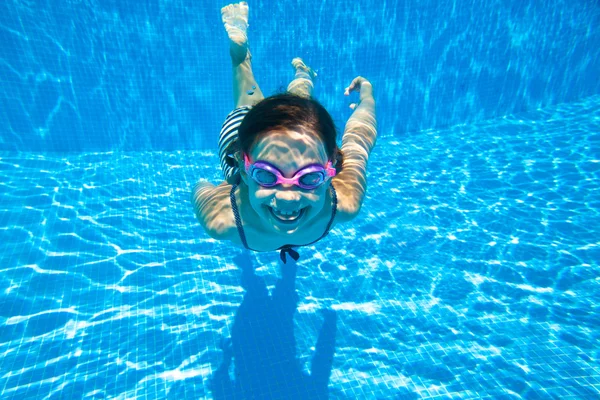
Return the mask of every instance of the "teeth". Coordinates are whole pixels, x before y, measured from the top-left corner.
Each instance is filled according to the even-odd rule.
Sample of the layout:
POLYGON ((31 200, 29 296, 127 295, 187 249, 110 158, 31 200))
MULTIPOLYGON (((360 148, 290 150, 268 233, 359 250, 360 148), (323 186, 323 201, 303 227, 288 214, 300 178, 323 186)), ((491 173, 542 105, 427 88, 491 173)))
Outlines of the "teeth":
POLYGON ((291 211, 281 211, 274 208, 271 208, 272 213, 280 219, 283 219, 287 221, 291 221, 295 220, 299 217, 302 212, 302 208, 301 210, 291 211))
POLYGON ((287 212, 285 211, 275 210, 276 213, 287 216, 294 215, 300 214, 298 213, 301 211, 293 211, 287 212))

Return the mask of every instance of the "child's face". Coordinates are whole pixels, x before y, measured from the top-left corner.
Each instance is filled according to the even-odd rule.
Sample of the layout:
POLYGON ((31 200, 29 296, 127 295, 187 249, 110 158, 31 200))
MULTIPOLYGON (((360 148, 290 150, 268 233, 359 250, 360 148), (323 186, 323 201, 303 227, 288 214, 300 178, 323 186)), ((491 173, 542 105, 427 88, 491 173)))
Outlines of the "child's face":
MULTIPOLYGON (((244 172, 240 175, 248 187, 250 203, 267 229, 277 232, 291 234, 310 224, 322 210, 325 204, 326 196, 330 183, 330 178, 314 190, 306 190, 294 185, 280 184, 270 188, 262 187, 244 172), (290 216, 281 215, 281 212, 294 213, 290 216), (300 211, 299 217, 294 215, 300 211)), ((324 145, 317 137, 303 133, 302 130, 294 130, 283 129, 270 132, 258 140, 249 154, 251 162, 255 162, 259 160, 268 162, 281 171, 286 178, 291 178, 299 170, 311 164, 319 164, 324 166, 328 160, 324 145)))

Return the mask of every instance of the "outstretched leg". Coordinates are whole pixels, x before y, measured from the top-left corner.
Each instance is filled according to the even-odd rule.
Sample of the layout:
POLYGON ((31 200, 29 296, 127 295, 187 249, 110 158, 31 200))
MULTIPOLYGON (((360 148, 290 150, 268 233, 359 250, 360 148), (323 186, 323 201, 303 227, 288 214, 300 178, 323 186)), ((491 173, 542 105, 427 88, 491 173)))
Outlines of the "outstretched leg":
POLYGON ((305 98, 310 98, 314 87, 313 82, 314 79, 317 75, 312 69, 305 64, 301 58, 294 58, 292 61, 292 65, 296 71, 294 80, 288 85, 287 91, 289 92, 305 98))
POLYGON ((249 9, 247 2, 243 1, 237 4, 231 4, 226 6, 221 9, 222 19, 230 41, 230 53, 232 61, 233 73, 233 81, 234 103, 236 108, 248 105, 254 105, 264 98, 263 94, 255 80, 251 66, 251 55, 248 46, 248 41, 247 34, 249 9))

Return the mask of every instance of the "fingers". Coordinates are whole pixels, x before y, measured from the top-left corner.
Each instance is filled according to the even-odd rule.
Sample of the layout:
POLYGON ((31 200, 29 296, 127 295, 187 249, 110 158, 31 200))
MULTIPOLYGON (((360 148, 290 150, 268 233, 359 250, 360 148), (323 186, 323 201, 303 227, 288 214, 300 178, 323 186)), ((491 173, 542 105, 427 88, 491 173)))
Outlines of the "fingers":
MULTIPOLYGON (((359 77, 354 78, 350 85, 346 88, 344 92, 345 96, 349 96, 351 92, 356 90, 360 91, 360 85, 362 81, 365 78, 359 77)), ((357 107, 357 103, 352 103, 348 106, 353 110, 357 107)))
POLYGON ((356 77, 351 83, 345 90, 344 94, 347 96, 354 90, 355 90, 356 84, 356 77))
POLYGON ((361 79, 365 79, 363 78, 359 76, 359 77, 354 78, 350 85, 345 89, 345 95, 349 95, 352 91, 357 90, 361 89, 360 88, 361 79))
POLYGON ((349 95, 352 91, 356 90, 360 90, 361 85, 365 83, 369 83, 369 81, 363 77, 361 76, 357 76, 359 77, 354 78, 350 85, 345 89, 345 95, 349 95))
POLYGON ((353 85, 354 81, 352 81, 350 85, 351 86, 346 87, 345 90, 344 94, 347 95, 349 95, 350 91, 354 89, 353 85))
MULTIPOLYGON (((352 80, 351 84, 345 89, 344 95, 348 96, 354 91, 358 91, 361 95, 361 99, 363 94, 369 93, 369 88, 373 86, 371 84, 368 80, 361 76, 358 76, 352 80), (362 89, 367 88, 366 91, 362 89)), ((349 107, 354 110, 357 106, 356 102, 349 105, 349 107)))

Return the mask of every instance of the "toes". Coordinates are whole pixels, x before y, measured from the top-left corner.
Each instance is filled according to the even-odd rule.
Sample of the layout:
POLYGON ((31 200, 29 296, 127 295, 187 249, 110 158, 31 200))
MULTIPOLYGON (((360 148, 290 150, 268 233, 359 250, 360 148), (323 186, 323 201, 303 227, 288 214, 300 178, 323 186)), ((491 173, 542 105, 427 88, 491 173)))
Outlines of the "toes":
POLYGON ((228 5, 221 8, 221 14, 223 15, 227 13, 228 13, 228 12, 232 7, 232 5, 228 5))
POLYGON ((313 79, 317 77, 317 73, 310 67, 305 64, 303 60, 299 57, 297 57, 292 60, 292 65, 295 69, 299 69, 305 72, 310 75, 311 79, 313 79))
POLYGON ((301 66, 305 66, 304 63, 301 58, 297 57, 293 59, 291 63, 294 68, 300 68, 301 66))

